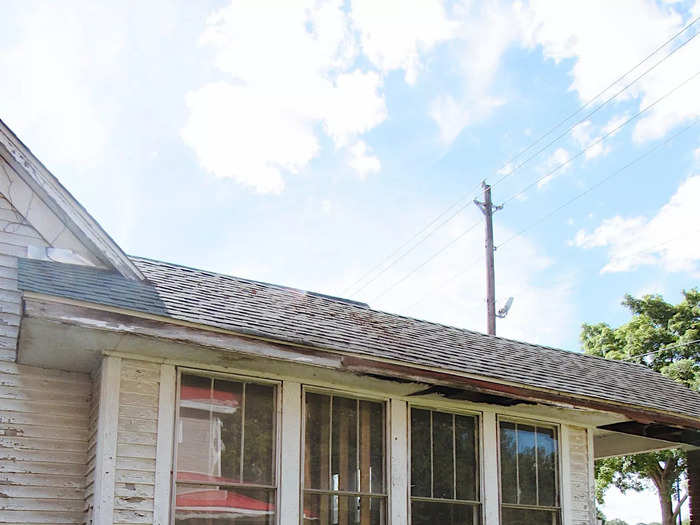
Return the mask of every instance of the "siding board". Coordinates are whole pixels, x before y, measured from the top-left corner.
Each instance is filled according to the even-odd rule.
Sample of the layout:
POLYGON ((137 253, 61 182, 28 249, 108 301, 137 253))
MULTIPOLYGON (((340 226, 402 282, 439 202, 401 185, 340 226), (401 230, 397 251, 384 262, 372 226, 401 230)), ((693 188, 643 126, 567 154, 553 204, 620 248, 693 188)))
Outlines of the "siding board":
POLYGON ((49 524, 63 523, 82 524, 85 508, 85 476, 88 446, 88 415, 91 398, 91 381, 87 374, 66 373, 0 361, 0 466, 0 523, 49 524))
POLYGON ((120 399, 117 442, 117 462, 114 511, 114 523, 123 525, 141 523, 153 523, 155 473, 156 461, 156 442, 158 423, 159 386, 161 368, 159 364, 123 359, 122 364, 120 390, 120 399))

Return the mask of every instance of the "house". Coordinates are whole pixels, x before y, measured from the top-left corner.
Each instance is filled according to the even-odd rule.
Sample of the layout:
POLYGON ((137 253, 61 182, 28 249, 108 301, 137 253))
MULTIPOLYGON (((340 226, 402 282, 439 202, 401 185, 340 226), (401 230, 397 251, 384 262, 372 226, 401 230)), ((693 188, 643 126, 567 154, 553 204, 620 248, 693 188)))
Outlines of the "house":
POLYGON ((689 449, 694 525, 700 524, 700 395, 639 365, 611 361, 487 335, 374 310, 363 303, 127 255, 8 128, 0 122, 0 344, 0 523, 251 525, 551 524, 574 525, 595 523, 593 461, 599 457, 680 446, 689 449))

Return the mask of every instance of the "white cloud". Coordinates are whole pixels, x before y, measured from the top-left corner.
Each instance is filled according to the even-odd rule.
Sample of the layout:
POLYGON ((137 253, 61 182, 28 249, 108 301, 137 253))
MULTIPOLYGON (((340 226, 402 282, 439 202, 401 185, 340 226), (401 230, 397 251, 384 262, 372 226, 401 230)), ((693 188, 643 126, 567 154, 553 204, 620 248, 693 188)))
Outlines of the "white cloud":
POLYGON ((570 166, 569 162, 571 158, 569 152, 563 148, 557 148, 547 159, 544 165, 544 171, 549 173, 538 182, 537 187, 542 188, 550 182, 556 177, 567 170, 570 166))
MULTIPOLYGON (((339 149, 355 144, 359 136, 381 123, 387 115, 381 88, 384 81, 379 74, 354 68, 356 43, 351 31, 349 18, 340 1, 317 2, 302 0, 280 3, 249 0, 242 2, 235 2, 217 11, 209 19, 201 42, 213 51, 215 65, 220 71, 229 75, 229 80, 210 83, 186 95, 190 115, 182 131, 183 139, 195 152, 203 167, 218 177, 229 177, 262 193, 278 193, 284 189, 283 173, 300 173, 320 151, 318 131, 319 124, 339 149)), ((364 175, 376 170, 366 159, 361 162, 364 175)))
POLYGON ((355 28, 359 31, 362 50, 371 62, 384 72, 401 69, 405 72, 405 80, 410 84, 414 83, 422 65, 422 56, 440 43, 451 38, 456 28, 455 22, 449 21, 442 0, 353 0, 351 4, 351 15, 355 28))
POLYGON ((497 108, 506 103, 506 97, 495 92, 494 86, 497 74, 501 66, 502 56, 511 45, 518 40, 519 34, 518 16, 519 6, 503 2, 494 2, 486 3, 463 1, 454 6, 454 18, 458 23, 449 52, 460 79, 458 86, 453 93, 439 93, 430 104, 430 115, 438 126, 442 143, 450 145, 465 127, 484 120, 497 108))
POLYGON ((381 164, 379 159, 376 156, 372 155, 370 149, 364 141, 360 140, 348 149, 350 156, 349 165, 357 174, 361 179, 365 179, 369 174, 379 172, 381 168, 381 164))
POLYGON ((601 138, 594 130, 594 125, 589 119, 576 126, 572 129, 571 134, 572 138, 577 144, 581 150, 586 149, 584 157, 587 161, 612 151, 608 143, 602 142, 596 142, 601 138))
MULTIPOLYGON (((524 43, 532 47, 539 46, 545 56, 559 62, 565 59, 574 59, 571 89, 577 92, 582 101, 589 100, 632 65, 638 62, 683 25, 684 21, 675 8, 658 4, 650 0, 623 0, 612 2, 601 0, 574 3, 531 0, 524 12, 524 43), (625 31, 620 31, 620 23, 624 23, 625 31)), ((640 108, 648 105, 695 72, 688 65, 700 63, 700 42, 695 39, 619 97, 620 100, 639 98, 640 108)), ((638 142, 662 137, 673 127, 700 114, 700 101, 696 95, 697 87, 697 83, 688 86, 646 113, 635 126, 634 136, 638 142)), ((661 52, 605 95, 611 95, 665 55, 661 52)))
POLYGON ((574 245, 587 249, 598 247, 608 247, 608 260, 601 273, 630 271, 642 265, 657 265, 670 272, 699 272, 700 244, 693 241, 700 236, 700 209, 697 205, 700 200, 700 175, 694 175, 685 180, 668 202, 650 219, 643 217, 626 218, 619 216, 604 220, 596 229, 589 233, 584 230, 578 232, 573 241, 574 245))

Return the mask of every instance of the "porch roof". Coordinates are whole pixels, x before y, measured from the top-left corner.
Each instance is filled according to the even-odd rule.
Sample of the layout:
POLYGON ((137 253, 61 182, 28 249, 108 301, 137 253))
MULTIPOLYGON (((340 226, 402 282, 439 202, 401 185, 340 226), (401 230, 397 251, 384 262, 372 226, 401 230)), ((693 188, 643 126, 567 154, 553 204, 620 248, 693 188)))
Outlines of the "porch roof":
POLYGON ((146 282, 126 279, 118 273, 89 267, 26 259, 19 260, 19 286, 21 290, 120 308, 219 328, 242 334, 316 348, 482 377, 497 381, 677 415, 695 422, 694 427, 700 428, 700 394, 689 389, 639 364, 608 360, 545 346, 531 344, 375 310, 364 304, 305 291, 137 257, 130 258, 146 278, 146 282))

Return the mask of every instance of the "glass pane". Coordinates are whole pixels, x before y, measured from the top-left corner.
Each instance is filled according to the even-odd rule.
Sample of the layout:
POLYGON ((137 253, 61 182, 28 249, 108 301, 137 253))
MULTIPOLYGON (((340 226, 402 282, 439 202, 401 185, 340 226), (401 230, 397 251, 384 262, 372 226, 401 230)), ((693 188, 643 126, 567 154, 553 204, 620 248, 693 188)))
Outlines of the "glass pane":
POLYGON ((539 506, 556 506, 558 503, 557 499, 556 480, 557 458, 557 450, 556 439, 554 429, 541 428, 537 428, 537 466, 538 470, 539 506))
POLYGON ((274 395, 275 391, 274 386, 254 384, 245 384, 245 420, 243 454, 243 479, 246 483, 269 484, 274 483, 275 431, 275 400, 274 395))
MULTIPOLYGON (((183 375, 181 380, 178 428, 178 454, 177 461, 178 479, 193 482, 199 482, 207 480, 214 480, 221 476, 221 451, 220 418, 221 414, 218 404, 214 402, 212 395, 212 379, 207 377, 183 375)), ((226 407, 229 414, 237 408, 232 403, 226 407)))
POLYGON ((360 451, 359 456, 360 462, 359 466, 360 474, 360 491, 367 492, 382 493, 384 489, 384 428, 383 403, 360 401, 360 451))
POLYGON ((275 521, 275 490, 243 489, 222 488, 215 486, 182 485, 178 483, 176 494, 175 523, 185 525, 273 525, 275 521))
POLYGON ((415 409, 411 409, 411 496, 431 497, 431 480, 430 415, 430 411, 415 409))
POLYGON ((329 489, 330 469, 329 459, 330 447, 330 396, 311 393, 305 393, 306 402, 305 441, 305 487, 325 490, 329 489))
POLYGON ((515 424, 508 422, 500 422, 500 464, 502 501, 506 503, 517 503, 517 462, 516 437, 515 424))
POLYGON ((478 505, 473 506, 469 505, 448 503, 419 501, 412 501, 411 506, 411 525, 476 525, 480 523, 480 509, 478 505))
POLYGON ((357 442, 357 429, 358 423, 357 400, 333 396, 332 403, 332 469, 331 474, 332 490, 358 491, 357 466, 358 453, 357 442))
POLYGON ((476 437, 476 419, 473 417, 455 415, 455 434, 456 480, 457 484, 456 489, 456 498, 464 500, 478 500, 477 474, 476 437))
POLYGON ((518 425, 517 428, 519 496, 518 503, 525 505, 537 505, 536 457, 535 438, 534 427, 526 425, 518 425))
POLYGON ((502 508, 502 525, 559 525, 559 515, 558 511, 548 511, 525 509, 518 509, 502 508))
POLYGON ((242 408, 242 383, 226 381, 215 379, 212 397, 219 411, 212 414, 212 418, 215 425, 220 427, 221 441, 221 477, 231 481, 240 481, 241 467, 241 446, 242 428, 241 424, 242 408))
POLYGON ((433 422, 433 497, 438 498, 454 498, 454 473, 453 440, 454 436, 453 431, 453 415, 439 412, 432 412, 433 422))
POLYGON ((384 525, 386 521, 385 499, 376 497, 342 496, 305 493, 304 498, 304 525, 384 525))

